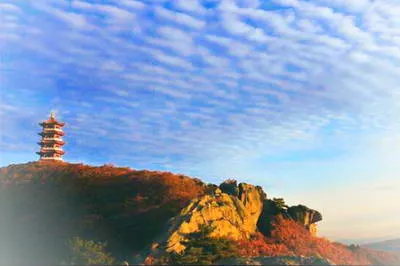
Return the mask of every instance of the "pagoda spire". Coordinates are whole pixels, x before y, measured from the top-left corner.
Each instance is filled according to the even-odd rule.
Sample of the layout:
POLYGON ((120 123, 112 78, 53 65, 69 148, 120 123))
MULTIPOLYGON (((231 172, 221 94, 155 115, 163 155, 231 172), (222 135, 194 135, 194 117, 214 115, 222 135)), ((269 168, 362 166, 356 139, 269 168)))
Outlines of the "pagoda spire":
POLYGON ((43 121, 38 125, 42 126, 42 131, 38 134, 42 137, 40 142, 38 143, 40 146, 40 151, 36 153, 40 155, 40 160, 50 160, 63 161, 62 156, 64 153, 62 146, 66 143, 61 139, 64 134, 62 128, 65 123, 57 121, 54 112, 51 112, 48 120, 43 121))

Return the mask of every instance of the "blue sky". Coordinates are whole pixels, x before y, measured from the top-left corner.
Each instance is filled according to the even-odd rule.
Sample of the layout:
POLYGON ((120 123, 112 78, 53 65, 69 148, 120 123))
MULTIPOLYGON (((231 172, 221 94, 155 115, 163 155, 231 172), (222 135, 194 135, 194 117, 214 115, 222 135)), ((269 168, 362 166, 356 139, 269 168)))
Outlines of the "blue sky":
POLYGON ((173 171, 199 177, 208 182, 218 182, 231 177, 263 186, 269 196, 285 197, 289 204, 304 203, 321 211, 325 219, 320 225, 320 234, 333 238, 373 239, 400 236, 400 214, 397 210, 400 197, 399 167, 396 160, 400 154, 400 129, 399 125, 400 97, 400 3, 396 0, 316 0, 312 1, 286 0, 173 0, 48 1, 42 0, 22 1, 0 1, 0 79, 1 165, 37 160, 38 121, 45 119, 52 109, 66 124, 65 161, 95 164, 111 163, 138 169, 153 169, 173 171))

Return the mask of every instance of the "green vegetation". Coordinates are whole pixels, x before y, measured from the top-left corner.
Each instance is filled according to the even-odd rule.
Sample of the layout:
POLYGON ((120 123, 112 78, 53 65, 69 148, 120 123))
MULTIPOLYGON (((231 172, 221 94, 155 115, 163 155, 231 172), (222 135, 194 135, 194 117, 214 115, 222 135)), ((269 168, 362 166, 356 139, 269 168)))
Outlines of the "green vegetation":
POLYGON ((182 254, 177 254, 175 253, 171 254, 171 262, 174 264, 197 265, 210 265, 222 259, 236 256, 237 252, 235 244, 232 240, 224 238, 218 238, 210 237, 210 235, 215 228, 208 226, 202 226, 198 232, 194 232, 187 235, 187 240, 181 243, 187 247, 182 254))
POLYGON ((285 202, 283 198, 282 198, 273 198, 273 202, 274 202, 276 208, 279 209, 285 209, 289 207, 285 204, 285 202))
POLYGON ((237 197, 239 194, 239 189, 237 185, 237 181, 233 179, 228 179, 221 183, 219 187, 221 190, 223 192, 227 194, 232 195, 237 197))
POLYGON ((85 240, 78 237, 74 237, 68 241, 68 246, 71 252, 70 259, 68 264, 73 265, 109 265, 116 264, 116 259, 111 256, 110 253, 106 252, 106 248, 107 244, 106 243, 91 241, 93 240, 85 240))

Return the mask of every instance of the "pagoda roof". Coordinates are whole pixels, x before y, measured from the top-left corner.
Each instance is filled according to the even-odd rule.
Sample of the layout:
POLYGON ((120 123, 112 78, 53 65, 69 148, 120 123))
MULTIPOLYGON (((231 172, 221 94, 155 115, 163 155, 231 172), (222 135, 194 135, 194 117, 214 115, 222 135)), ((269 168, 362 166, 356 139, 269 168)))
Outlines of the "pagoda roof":
POLYGON ((62 131, 58 130, 48 130, 45 132, 43 131, 37 134, 41 136, 48 135, 52 135, 52 136, 54 135, 63 136, 66 134, 62 131))
POLYGON ((50 149, 48 150, 41 150, 38 152, 35 153, 42 155, 45 154, 58 154, 62 155, 66 153, 62 150, 56 149, 58 150, 54 149, 50 149))
POLYGON ((47 121, 43 121, 38 124, 42 126, 45 125, 53 125, 55 124, 60 126, 64 126, 65 124, 66 123, 57 121, 53 120, 55 121, 49 120, 45 120, 47 121))
POLYGON ((66 143, 61 139, 42 139, 39 143, 38 141, 39 146, 41 144, 47 143, 51 143, 62 144, 62 145, 66 143))
POLYGON ((55 115, 53 112, 49 115, 51 116, 46 120, 39 123, 39 125, 43 126, 44 125, 51 125, 55 124, 60 126, 64 126, 65 124, 65 123, 57 121, 55 117, 55 115))

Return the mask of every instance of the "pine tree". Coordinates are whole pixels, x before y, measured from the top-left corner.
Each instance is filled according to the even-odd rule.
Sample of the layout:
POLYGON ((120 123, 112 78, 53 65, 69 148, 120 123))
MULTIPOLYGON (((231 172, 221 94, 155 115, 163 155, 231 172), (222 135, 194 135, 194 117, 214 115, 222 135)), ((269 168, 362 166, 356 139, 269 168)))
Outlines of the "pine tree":
POLYGON ((173 264, 198 265, 200 264, 205 265, 209 265, 214 263, 222 259, 236 256, 237 252, 236 247, 233 241, 229 239, 225 238, 216 238, 209 236, 215 228, 206 225, 202 225, 199 230, 199 231, 187 234, 186 236, 186 240, 181 243, 187 247, 182 254, 172 253, 171 257, 173 264))

